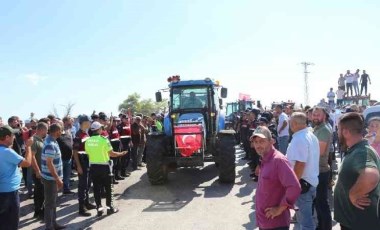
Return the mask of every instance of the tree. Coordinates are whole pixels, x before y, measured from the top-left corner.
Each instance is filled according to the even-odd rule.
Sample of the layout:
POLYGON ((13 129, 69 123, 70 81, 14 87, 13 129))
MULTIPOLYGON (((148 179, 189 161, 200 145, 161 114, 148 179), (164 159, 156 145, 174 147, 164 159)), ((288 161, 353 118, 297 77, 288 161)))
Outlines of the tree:
POLYGON ((129 95, 126 100, 125 100, 120 104, 118 108, 121 112, 121 110, 127 110, 129 107, 133 113, 141 113, 145 115, 149 115, 154 112, 166 112, 168 103, 166 99, 161 102, 155 102, 151 99, 141 99, 141 97, 138 93, 134 93, 130 95, 129 95))
POLYGON ((133 111, 135 112, 136 111, 139 109, 139 104, 141 96, 137 93, 132 93, 134 94, 129 95, 127 99, 123 101, 123 103, 119 105, 119 109, 120 111, 124 109, 126 109, 125 110, 129 108, 133 111))

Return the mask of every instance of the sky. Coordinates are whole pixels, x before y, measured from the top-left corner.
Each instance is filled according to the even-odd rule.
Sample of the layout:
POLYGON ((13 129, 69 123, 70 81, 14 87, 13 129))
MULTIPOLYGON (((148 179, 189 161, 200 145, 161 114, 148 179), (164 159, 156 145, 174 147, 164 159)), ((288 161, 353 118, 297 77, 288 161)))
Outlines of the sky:
POLYGON ((5 119, 14 114, 26 119, 32 111, 37 118, 44 117, 55 109, 62 115, 66 104, 74 102, 73 114, 91 114, 93 110, 116 114, 119 104, 131 94, 137 92, 144 98, 153 98, 157 90, 167 87, 167 78, 172 75, 180 74, 182 79, 203 79, 207 77, 220 81, 229 91, 228 101, 236 101, 239 93, 250 94, 253 99, 260 100, 268 107, 272 101, 292 100, 302 104, 304 100, 304 79, 302 61, 315 63, 309 67, 309 102, 314 105, 327 95, 330 87, 336 89, 339 75, 347 70, 366 69, 373 83, 368 87, 373 99, 380 99, 379 80, 380 2, 375 0, 360 1, 344 0, 309 0, 267 1, 245 0, 234 1, 224 0, 174 0, 108 1, 98 0, 24 1, 1 0, 0 8, 0 116, 5 119))

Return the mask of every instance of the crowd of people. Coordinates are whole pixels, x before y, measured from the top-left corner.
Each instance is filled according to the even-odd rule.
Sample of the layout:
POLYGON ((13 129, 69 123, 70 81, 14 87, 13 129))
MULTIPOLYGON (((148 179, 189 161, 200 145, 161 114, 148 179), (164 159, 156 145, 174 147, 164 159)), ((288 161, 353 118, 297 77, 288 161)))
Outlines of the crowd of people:
MULTIPOLYGON (((371 118, 367 127, 357 105, 339 116, 324 107, 317 106, 294 110, 293 106, 279 104, 271 111, 263 111, 259 109, 248 109, 242 113, 234 127, 237 132, 236 138, 246 153, 244 159, 249 160, 252 180, 258 183, 255 200, 257 226, 261 229, 288 229, 291 221, 297 222, 301 229, 326 230, 332 229, 332 217, 328 194, 334 186, 334 219, 341 225, 341 229, 380 229, 380 175, 380 117, 371 118), (333 181, 333 161, 338 153, 343 159, 337 181, 333 181), (293 218, 290 214, 290 208, 297 212, 293 218), (317 222, 314 221, 313 215, 317 215, 317 222)), ((132 116, 130 112, 109 117, 103 112, 89 116, 83 114, 75 118, 67 116, 61 120, 52 115, 39 119, 32 118, 24 124, 19 117, 13 116, 8 119, 6 125, 0 118, 0 226, 7 226, 11 229, 18 229, 20 202, 18 191, 23 177, 29 197, 34 199, 34 218, 44 220, 46 229, 62 229, 66 227, 57 223, 57 198, 59 189, 67 196, 74 194, 71 178, 75 170, 78 180, 78 215, 90 217, 89 210, 96 209, 98 216, 119 212, 113 201, 113 187, 144 165, 144 155, 148 132, 153 131, 163 132, 162 115, 153 114, 146 116, 139 114, 132 116), (95 204, 91 204, 89 190, 92 185, 95 204), (106 198, 106 206, 102 204, 102 197, 106 198)))
POLYGON ((38 120, 33 118, 24 123, 18 116, 12 116, 8 120, 6 125, 0 117, 0 223, 1 229, 18 229, 20 203, 19 190, 22 177, 30 199, 34 199, 34 218, 44 220, 46 229, 63 229, 67 227, 57 223, 56 218, 57 196, 60 189, 65 196, 76 194, 72 191, 73 185, 71 179, 74 173, 78 175, 78 214, 82 216, 91 216, 90 209, 97 209, 97 216, 102 216, 106 210, 107 215, 119 212, 113 201, 113 185, 117 185, 119 180, 123 180, 136 170, 145 166, 144 162, 146 135, 150 130, 157 131, 162 131, 162 124, 160 120, 161 115, 152 114, 148 116, 137 114, 133 116, 129 113, 124 113, 108 118, 106 114, 102 112, 98 114, 94 113, 90 117, 86 115, 81 115, 76 118, 66 116, 62 120, 52 115, 38 120), (95 204, 90 203, 89 191, 92 185, 95 204), (106 197, 106 206, 102 205, 101 198, 106 197), (22 167, 22 176, 20 171, 18 167, 22 167))
POLYGON ((380 229, 380 178, 379 174, 380 166, 380 116, 370 119, 367 127, 358 106, 351 106, 346 113, 338 115, 330 111, 325 107, 312 107, 307 106, 302 110, 295 110, 290 106, 277 105, 273 111, 261 111, 257 109, 247 110, 241 114, 241 118, 235 126, 238 134, 237 138, 246 152, 246 157, 252 170, 251 176, 258 184, 256 192, 256 216, 257 224, 260 229, 289 229, 290 222, 297 222, 299 229, 332 230, 332 217, 328 194, 335 186, 333 198, 334 202, 334 218, 340 225, 342 229, 380 229), (336 184, 332 176, 338 172, 333 170, 333 163, 336 159, 336 153, 343 159, 336 184), (296 215, 291 219, 289 209, 296 209, 296 215), (314 210, 318 221, 314 221, 314 210))
POLYGON ((362 70, 362 74, 360 76, 360 71, 358 68, 355 73, 351 73, 351 71, 347 70, 346 74, 340 74, 338 81, 338 87, 336 91, 332 88, 329 89, 331 90, 327 93, 328 105, 331 107, 329 108, 340 107, 343 105, 343 99, 346 97, 359 96, 363 95, 367 96, 368 87, 368 83, 371 84, 371 80, 369 76, 366 72, 366 70, 362 70), (363 93, 364 90, 364 94, 363 93))

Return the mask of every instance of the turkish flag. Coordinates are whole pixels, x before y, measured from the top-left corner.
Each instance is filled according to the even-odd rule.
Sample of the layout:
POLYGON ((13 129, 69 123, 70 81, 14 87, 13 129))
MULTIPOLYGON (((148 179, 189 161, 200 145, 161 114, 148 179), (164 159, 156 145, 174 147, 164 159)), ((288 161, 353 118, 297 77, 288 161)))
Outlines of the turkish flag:
POLYGON ((174 128, 174 132, 176 141, 181 154, 184 157, 189 157, 194 154, 193 153, 201 148, 202 144, 202 127, 201 125, 193 124, 188 125, 175 126, 174 128))
POLYGON ((251 96, 249 94, 239 93, 239 100, 243 100, 246 101, 251 100, 251 96))

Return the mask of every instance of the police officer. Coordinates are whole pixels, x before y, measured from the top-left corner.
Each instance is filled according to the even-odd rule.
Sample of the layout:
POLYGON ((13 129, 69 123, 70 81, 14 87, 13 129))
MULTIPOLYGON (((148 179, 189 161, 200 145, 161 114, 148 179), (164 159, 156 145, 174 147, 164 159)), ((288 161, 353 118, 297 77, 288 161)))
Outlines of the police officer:
MULTIPOLYGON (((121 117, 121 122, 117 127, 118 130, 120 135, 120 139, 122 147, 122 151, 126 151, 130 152, 131 136, 131 126, 129 118, 126 114, 122 114, 121 117)), ((127 172, 127 168, 129 164, 130 160, 130 154, 128 154, 123 156, 120 160, 120 175, 123 177, 127 177, 131 174, 127 172)))
POLYGON ((118 212, 118 209, 114 207, 113 200, 113 188, 112 181, 113 177, 112 170, 112 162, 109 157, 118 157, 126 155, 127 151, 121 152, 117 152, 113 151, 110 141, 106 138, 101 135, 102 131, 102 125, 98 122, 93 122, 91 125, 92 136, 85 142, 85 149, 88 155, 90 164, 90 172, 93 183, 93 186, 95 201, 97 208, 97 212, 98 216, 102 216, 104 211, 101 202, 101 191, 104 187, 106 191, 106 204, 108 208, 106 213, 109 215, 118 212))
POLYGON ((85 115, 81 115, 78 120, 79 120, 80 128, 76 133, 73 143, 73 153, 77 169, 79 179, 78 184, 78 191, 79 211, 79 215, 85 216, 89 216, 92 214, 88 210, 94 209, 97 207, 89 202, 89 189, 91 182, 89 174, 89 159, 86 152, 84 147, 86 141, 89 137, 87 131, 90 127, 90 122, 89 117, 85 115))
MULTIPOLYGON (((120 135, 118 130, 117 127, 120 123, 121 122, 120 118, 115 116, 116 117, 112 117, 111 125, 109 131, 110 129, 110 134, 109 138, 113 149, 115 151, 119 151, 120 149, 120 135)), ((120 157, 111 157, 111 158, 113 162, 113 169, 114 179, 113 183, 116 184, 118 184, 119 183, 115 180, 124 180, 125 178, 120 176, 120 157)))

